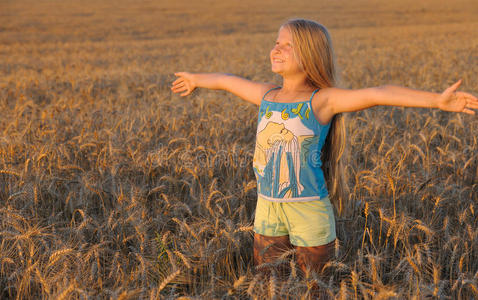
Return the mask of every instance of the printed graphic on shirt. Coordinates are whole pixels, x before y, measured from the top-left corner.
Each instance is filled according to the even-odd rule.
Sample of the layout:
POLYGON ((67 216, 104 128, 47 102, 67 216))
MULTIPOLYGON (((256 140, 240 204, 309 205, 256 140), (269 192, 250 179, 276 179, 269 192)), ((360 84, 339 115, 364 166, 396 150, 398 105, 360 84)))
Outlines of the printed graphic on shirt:
MULTIPOLYGON (((291 108, 290 110, 292 114, 297 116, 301 119, 309 119, 309 117, 311 109, 309 105, 306 105, 306 107, 305 112, 302 108, 304 107, 304 103, 299 103, 296 108, 291 108)), ((281 117, 284 121, 285 120, 289 119, 290 113, 286 110, 288 109, 285 109, 281 111, 281 117)), ((262 110, 259 117, 262 117, 264 114, 269 119, 273 112, 269 112, 269 105, 264 112, 262 110)))
POLYGON ((290 119, 288 115, 284 116, 284 111, 267 111, 267 113, 263 114, 258 126, 256 141, 256 147, 254 155, 254 167, 258 176, 258 190, 262 193, 267 196, 278 198, 286 198, 299 197, 304 189, 300 176, 301 167, 305 166, 310 155, 311 148, 318 143, 318 137, 311 129, 306 127, 301 121, 302 118, 298 116, 300 112, 299 110, 296 117, 290 119))

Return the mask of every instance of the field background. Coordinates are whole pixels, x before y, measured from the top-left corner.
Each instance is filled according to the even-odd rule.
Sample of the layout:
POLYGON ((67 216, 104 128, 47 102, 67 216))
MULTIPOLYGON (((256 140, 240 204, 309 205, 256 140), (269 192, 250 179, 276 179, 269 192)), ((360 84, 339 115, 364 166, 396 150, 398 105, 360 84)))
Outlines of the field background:
POLYGON ((281 83, 270 71, 268 56, 280 24, 293 16, 314 19, 328 27, 332 35, 342 87, 355 88, 392 84, 439 92, 462 77, 461 89, 478 95, 478 2, 471 0, 445 1, 374 1, 370 0, 300 1, 183 1, 55 1, 0 1, 0 298, 35 299, 151 299, 185 297, 191 299, 308 298, 313 281, 336 299, 466 299, 478 297, 478 234, 476 217, 478 194, 478 117, 425 109, 379 107, 347 115, 348 149, 345 161, 350 199, 342 215, 337 217, 337 240, 334 259, 327 267, 331 277, 298 279, 292 253, 283 257, 293 270, 288 278, 256 276, 252 264, 252 225, 257 193, 252 163, 258 108, 224 92, 199 90, 183 99, 168 90, 176 71, 227 72, 262 81, 281 83))

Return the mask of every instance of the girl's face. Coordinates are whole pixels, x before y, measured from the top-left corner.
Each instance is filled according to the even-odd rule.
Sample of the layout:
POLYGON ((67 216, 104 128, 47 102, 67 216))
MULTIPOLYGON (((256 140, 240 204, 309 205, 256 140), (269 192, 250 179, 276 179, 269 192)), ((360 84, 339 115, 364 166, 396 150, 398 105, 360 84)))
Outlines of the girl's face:
POLYGON ((279 74, 283 76, 286 75, 293 74, 298 72, 302 72, 296 59, 294 53, 294 47, 291 34, 289 29, 285 27, 281 27, 275 44, 270 53, 271 67, 272 71, 279 74))

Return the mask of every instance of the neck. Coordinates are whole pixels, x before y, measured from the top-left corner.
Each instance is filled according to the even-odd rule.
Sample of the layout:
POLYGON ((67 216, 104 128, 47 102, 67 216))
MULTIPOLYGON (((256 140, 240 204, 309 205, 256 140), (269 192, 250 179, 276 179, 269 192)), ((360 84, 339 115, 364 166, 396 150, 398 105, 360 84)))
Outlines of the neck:
POLYGON ((307 92, 313 89, 308 83, 307 85, 306 76, 302 74, 301 74, 297 76, 291 76, 283 77, 282 92, 288 94, 286 93, 307 92))

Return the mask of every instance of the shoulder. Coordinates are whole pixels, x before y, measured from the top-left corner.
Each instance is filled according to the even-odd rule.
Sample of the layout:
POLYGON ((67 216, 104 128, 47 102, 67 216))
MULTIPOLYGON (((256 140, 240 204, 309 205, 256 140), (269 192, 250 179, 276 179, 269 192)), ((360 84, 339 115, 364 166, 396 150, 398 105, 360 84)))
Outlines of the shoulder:
POLYGON ((339 94, 342 89, 333 87, 328 87, 330 88, 325 88, 321 89, 316 93, 312 99, 311 103, 312 105, 312 109, 317 120, 320 124, 324 125, 329 123, 332 119, 335 113, 333 103, 334 99, 337 99, 337 94, 339 94))
POLYGON ((268 83, 264 83, 255 81, 249 79, 234 75, 230 75, 226 77, 222 77, 226 80, 220 80, 220 85, 219 89, 222 89, 232 93, 241 98, 258 106, 261 104, 264 94, 270 89, 276 86, 276 85, 268 83))
POLYGON ((263 83, 261 92, 262 98, 260 99, 262 99, 267 95, 265 94, 270 94, 276 92, 277 90, 280 86, 279 86, 275 84, 267 83, 263 83))
POLYGON ((334 104, 334 102, 348 100, 358 100, 370 97, 370 95, 376 91, 376 88, 347 89, 334 87, 326 88, 320 90, 317 94, 321 93, 321 97, 327 100, 328 104, 334 104))
POLYGON ((267 93, 268 92, 279 88, 281 86, 275 85, 277 84, 268 83, 264 83, 262 84, 263 88, 263 94, 267 93))
POLYGON ((323 105, 330 104, 330 101, 332 101, 335 99, 339 98, 341 93, 345 92, 348 90, 335 87, 326 87, 328 88, 323 88, 317 91, 317 92, 314 96, 315 101, 320 103, 323 105))
POLYGON ((316 96, 320 99, 324 101, 332 101, 335 99, 340 98, 340 94, 347 93, 351 90, 334 87, 327 87, 329 88, 324 88, 319 90, 316 94, 316 96))
POLYGON ((332 115, 345 112, 350 112, 362 110, 376 105, 377 92, 377 88, 348 89, 337 88, 336 87, 323 89, 318 96, 319 101, 317 101, 320 105, 322 110, 324 110, 326 115, 332 115))

